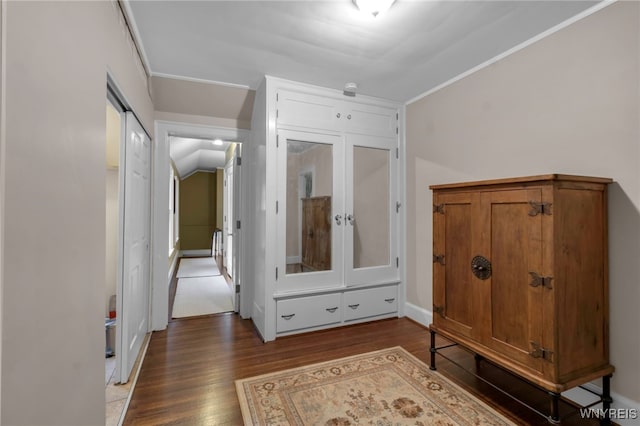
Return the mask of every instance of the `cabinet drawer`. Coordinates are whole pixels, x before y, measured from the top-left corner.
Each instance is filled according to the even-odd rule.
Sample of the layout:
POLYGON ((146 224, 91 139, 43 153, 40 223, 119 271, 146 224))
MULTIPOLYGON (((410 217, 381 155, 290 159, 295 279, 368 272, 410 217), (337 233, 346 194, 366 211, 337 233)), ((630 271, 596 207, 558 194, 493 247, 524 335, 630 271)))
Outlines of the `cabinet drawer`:
POLYGON ((344 296, 344 317, 345 321, 381 315, 396 312, 398 308, 397 295, 397 285, 389 286, 346 292, 344 296))
POLYGON ((276 326, 277 332, 282 332, 294 330, 341 322, 341 293, 329 294, 296 298, 277 301, 277 319, 276 326))

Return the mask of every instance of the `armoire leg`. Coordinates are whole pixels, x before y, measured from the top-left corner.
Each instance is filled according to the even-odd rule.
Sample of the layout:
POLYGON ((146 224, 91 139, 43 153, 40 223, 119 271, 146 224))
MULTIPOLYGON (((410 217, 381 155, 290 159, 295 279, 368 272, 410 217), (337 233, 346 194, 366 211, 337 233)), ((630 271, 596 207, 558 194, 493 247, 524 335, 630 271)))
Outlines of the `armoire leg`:
POLYGON ((548 421, 553 424, 560 424, 559 406, 560 394, 561 393, 549 392, 550 400, 550 406, 551 412, 548 418, 548 421))
POLYGON ((435 343, 436 335, 435 331, 431 330, 430 331, 430 370, 436 370, 435 358, 436 356, 436 347, 435 343))
POLYGON ((602 377, 603 385, 602 401, 603 403, 604 417, 599 424, 604 425, 611 425, 610 413, 609 412, 611 406, 612 400, 610 392, 610 383, 611 375, 607 375, 602 377))

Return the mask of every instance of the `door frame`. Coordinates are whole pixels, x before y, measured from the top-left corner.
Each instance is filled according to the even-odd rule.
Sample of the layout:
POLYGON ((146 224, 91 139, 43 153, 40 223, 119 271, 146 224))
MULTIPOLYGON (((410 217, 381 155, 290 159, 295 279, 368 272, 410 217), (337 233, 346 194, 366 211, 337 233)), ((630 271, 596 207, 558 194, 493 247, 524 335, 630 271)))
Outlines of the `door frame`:
MULTIPOLYGON (((151 329, 157 331, 166 329, 168 322, 169 285, 177 263, 169 264, 167 253, 169 211, 166 207, 169 202, 169 141, 170 136, 177 134, 209 139, 219 138, 225 140, 243 143, 249 141, 250 131, 245 129, 221 127, 166 120, 155 120, 154 125, 155 131, 153 163, 153 190, 152 194, 153 204, 152 221, 153 225, 152 238, 152 275, 151 292, 152 296, 151 309, 151 329)), ((241 300, 240 313, 243 318, 250 318, 251 307, 247 305, 253 303, 242 297, 245 290, 241 288, 241 300)), ((239 257, 239 269, 243 268, 243 258, 239 257)), ((241 220, 245 223, 245 213, 241 210, 241 220)), ((241 233, 245 238, 249 237, 241 233)))

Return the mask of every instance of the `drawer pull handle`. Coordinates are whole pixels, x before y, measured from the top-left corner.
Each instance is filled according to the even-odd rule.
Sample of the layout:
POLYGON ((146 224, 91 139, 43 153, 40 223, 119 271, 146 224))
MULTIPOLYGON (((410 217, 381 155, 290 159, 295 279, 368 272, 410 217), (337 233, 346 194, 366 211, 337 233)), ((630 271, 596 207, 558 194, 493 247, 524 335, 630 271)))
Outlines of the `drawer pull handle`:
POLYGON ((359 304, 354 304, 352 305, 348 305, 350 308, 355 310, 356 309, 359 307, 359 304))
POLYGON ((389 299, 385 299, 385 302, 391 303, 395 301, 395 298, 387 298, 389 299))
POLYGON ((295 314, 291 314, 287 315, 282 315, 281 317, 286 320, 290 320, 291 318, 295 316, 295 314))
POLYGON ((326 312, 327 311, 331 313, 334 313, 338 308, 339 307, 335 307, 331 308, 326 308, 326 312))

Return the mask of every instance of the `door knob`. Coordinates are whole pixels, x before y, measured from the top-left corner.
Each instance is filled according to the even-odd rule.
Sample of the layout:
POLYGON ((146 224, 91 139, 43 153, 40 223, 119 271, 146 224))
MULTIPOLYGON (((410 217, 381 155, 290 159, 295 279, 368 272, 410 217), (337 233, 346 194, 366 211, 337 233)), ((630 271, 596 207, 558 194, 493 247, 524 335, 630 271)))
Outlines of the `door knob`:
POLYGON ((355 220, 355 216, 353 214, 349 214, 346 216, 346 220, 348 220, 351 225, 353 225, 355 220))
POLYGON ((334 219, 335 219, 337 225, 341 225, 342 216, 340 214, 336 214, 338 215, 335 215, 334 219))

